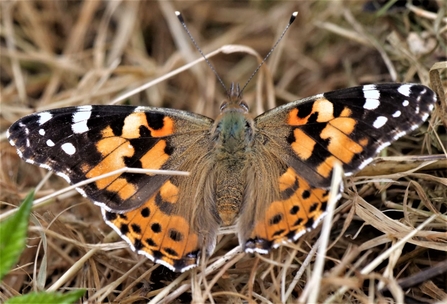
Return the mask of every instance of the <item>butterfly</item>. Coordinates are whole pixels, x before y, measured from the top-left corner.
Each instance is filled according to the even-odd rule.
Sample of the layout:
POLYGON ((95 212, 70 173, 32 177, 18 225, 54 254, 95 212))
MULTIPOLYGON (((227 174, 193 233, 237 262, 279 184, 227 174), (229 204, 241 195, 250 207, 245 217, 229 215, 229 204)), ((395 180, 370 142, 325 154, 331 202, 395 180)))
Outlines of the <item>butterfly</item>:
POLYGON ((295 241, 306 232, 316 227, 325 214, 334 162, 340 161, 347 177, 366 166, 379 151, 402 136, 415 129, 427 119, 436 101, 436 94, 426 86, 418 84, 385 83, 367 85, 338 90, 284 104, 253 118, 238 86, 233 83, 220 107, 220 114, 216 120, 190 112, 172 109, 140 106, 96 105, 62 108, 35 113, 20 119, 11 126, 6 134, 10 142, 25 161, 51 170, 73 184, 122 168, 133 168, 188 171, 190 176, 146 174, 127 172, 115 174, 78 187, 78 191, 101 207, 104 219, 129 245, 133 250, 174 271, 183 272, 197 266, 202 252, 211 255, 216 245, 216 236, 220 226, 236 225, 240 245, 248 253, 258 252, 264 254, 284 243, 295 241))

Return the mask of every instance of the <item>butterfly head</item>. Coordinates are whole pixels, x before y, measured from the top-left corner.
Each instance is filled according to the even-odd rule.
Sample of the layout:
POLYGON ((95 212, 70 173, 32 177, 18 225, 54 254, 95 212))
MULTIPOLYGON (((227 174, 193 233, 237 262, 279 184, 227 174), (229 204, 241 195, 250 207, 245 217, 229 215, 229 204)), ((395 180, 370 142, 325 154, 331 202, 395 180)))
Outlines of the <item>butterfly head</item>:
POLYGON ((242 98, 242 93, 238 84, 232 83, 229 91, 227 99, 223 101, 220 107, 221 113, 215 122, 212 132, 213 141, 224 150, 232 153, 239 150, 242 151, 252 143, 254 131, 254 124, 253 120, 248 113, 249 108, 245 101, 242 98))
POLYGON ((228 90, 227 95, 227 99, 224 100, 221 105, 220 108, 221 113, 222 113, 230 111, 237 111, 243 113, 248 113, 249 109, 248 105, 247 104, 242 98, 242 92, 240 88, 239 84, 231 83, 230 89, 228 90))

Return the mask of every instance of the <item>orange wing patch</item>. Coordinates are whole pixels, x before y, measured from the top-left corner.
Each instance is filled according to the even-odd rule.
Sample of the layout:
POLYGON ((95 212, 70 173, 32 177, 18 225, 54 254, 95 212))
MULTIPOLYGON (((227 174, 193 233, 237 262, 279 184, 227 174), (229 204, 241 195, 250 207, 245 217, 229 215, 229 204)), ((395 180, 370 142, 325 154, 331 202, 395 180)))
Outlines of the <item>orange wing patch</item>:
POLYGON ((305 160, 312 156, 316 142, 315 140, 306 134, 301 130, 297 128, 293 131, 294 133, 294 137, 299 140, 295 141, 291 143, 291 146, 293 150, 300 159, 305 160))
POLYGON ((292 109, 288 114, 287 123, 292 126, 298 126, 303 125, 308 123, 310 118, 316 113, 318 114, 316 120, 318 122, 326 122, 334 118, 334 104, 325 98, 319 98, 313 102, 311 108, 305 108, 300 109, 296 108, 292 109))
POLYGON ((142 156, 140 160, 143 168, 148 169, 160 169, 167 161, 169 159, 169 155, 165 153, 166 144, 166 140, 160 140, 157 144, 153 145, 155 146, 149 150, 146 154, 142 156))
MULTIPOLYGON (((126 139, 118 137, 111 137, 100 140, 96 145, 98 150, 104 157, 99 164, 92 168, 86 167, 82 168, 90 170, 84 173, 87 178, 96 177, 109 172, 126 167, 124 161, 124 157, 131 157, 134 153, 134 148, 130 145, 126 139)), ((98 189, 107 189, 115 192, 120 189, 113 185, 114 181, 119 177, 119 173, 99 180, 95 182, 98 189), (111 190, 107 188, 111 186, 111 190)))
POLYGON ((188 222, 184 217, 174 214, 172 205, 177 202, 178 194, 178 188, 169 181, 166 181, 158 192, 140 207, 127 213, 121 214, 103 211, 105 221, 127 241, 136 252, 143 254, 150 259, 163 265, 174 271, 185 271, 197 265, 198 261, 198 253, 200 249, 198 235, 192 232, 188 222))
POLYGON ((307 231, 315 227, 325 212, 329 195, 329 190, 318 188, 313 188, 291 168, 288 168, 286 172, 279 177, 279 186, 281 193, 281 200, 275 201, 267 208, 263 221, 258 221, 246 244, 246 251, 251 252, 256 251, 262 253, 267 253, 271 247, 275 248, 288 241, 294 241, 307 231))
POLYGON ((351 161, 355 154, 359 154, 363 151, 363 147, 359 144, 350 138, 348 135, 352 133, 357 122, 352 118, 345 118, 341 117, 335 119, 328 123, 326 127, 323 130, 320 135, 322 139, 329 139, 329 144, 327 148, 332 154, 343 162, 348 163, 351 161))
MULTIPOLYGON (((152 126, 144 112, 136 112, 128 115, 124 120, 121 130, 121 134, 117 136, 111 126, 105 127, 100 133, 102 138, 95 145, 97 150, 102 156, 101 161, 93 167, 87 164, 82 164, 81 168, 87 178, 92 178, 127 167, 124 159, 134 157, 137 149, 132 145, 131 139, 141 139, 141 128, 145 129, 150 132, 150 137, 158 137, 170 135, 174 132, 174 123, 172 117, 164 116, 161 123, 157 121, 157 125, 152 126)), ((114 193, 123 201, 132 197, 138 191, 138 187, 130 183, 124 178, 120 177, 120 173, 99 180, 94 183, 99 190, 106 190, 114 193)), ((168 161, 169 156, 165 151, 167 144, 165 139, 152 139, 157 142, 142 156, 138 159, 141 163, 141 168, 148 169, 159 169, 168 161)))
POLYGON ((173 119, 167 116, 163 117, 163 122, 162 126, 158 128, 154 128, 147 120, 146 113, 142 112, 136 112, 129 115, 125 118, 124 123, 122 130, 122 136, 126 138, 140 138, 139 126, 143 126, 150 130, 152 137, 161 137, 170 135, 174 133, 174 123, 173 119))

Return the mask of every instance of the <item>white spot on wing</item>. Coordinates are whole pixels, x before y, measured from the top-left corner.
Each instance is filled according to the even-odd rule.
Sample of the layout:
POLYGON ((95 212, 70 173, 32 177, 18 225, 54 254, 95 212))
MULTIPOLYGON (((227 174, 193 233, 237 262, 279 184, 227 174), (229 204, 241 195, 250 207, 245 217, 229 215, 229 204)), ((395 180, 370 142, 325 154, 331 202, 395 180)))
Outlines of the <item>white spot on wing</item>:
POLYGON ((407 97, 410 97, 411 91, 411 89, 412 85, 407 84, 403 84, 405 85, 402 85, 397 89, 399 93, 407 97))
POLYGON ((418 128, 419 126, 420 125, 417 124, 413 125, 410 127, 411 131, 412 131, 418 128))
POLYGON ((50 139, 49 138, 46 142, 47 146, 51 147, 55 146, 55 143, 50 139))
POLYGON ((405 131, 401 131, 397 133, 393 138, 395 140, 396 140, 401 137, 405 135, 406 133, 405 131))
POLYGON ((65 143, 61 145, 62 150, 67 154, 70 155, 72 155, 76 152, 76 148, 72 145, 74 144, 69 143, 65 143))
POLYGON ((45 130, 43 129, 39 129, 38 133, 42 136, 46 135, 45 134, 45 130))
MULTIPOLYGON (((297 233, 293 236, 293 241, 294 241, 298 240, 301 236, 305 234, 306 232, 307 231, 303 230, 297 233)), ((321 214, 323 215, 319 215, 322 217, 324 217, 325 213, 321 214)))
POLYGON ((402 104, 405 108, 406 107, 409 105, 409 101, 408 100, 404 100, 402 104))
POLYGON ((37 114, 35 114, 39 116, 38 124, 41 125, 45 123, 51 119, 52 119, 53 115, 49 112, 42 112, 37 114))
POLYGON ((262 254, 268 254, 269 251, 265 249, 257 248, 246 248, 245 251, 247 253, 254 253, 256 252, 262 254))
POLYGON ((71 183, 71 178, 70 180, 69 176, 64 173, 60 172, 55 172, 56 174, 57 175, 61 177, 69 183, 71 183))
POLYGON ((400 117, 401 113, 401 111, 397 110, 396 112, 392 114, 392 118, 393 117, 395 118, 400 117))
POLYGON ((385 125, 388 119, 388 118, 384 116, 381 116, 377 117, 373 124, 373 127, 377 129, 378 129, 385 125))
POLYGON ((81 188, 77 187, 76 189, 83 197, 87 197, 87 195, 85 191, 81 188))
POLYGON ((368 98, 365 103, 364 106, 365 109, 369 110, 373 110, 377 108, 380 104, 379 100, 375 99, 372 99, 368 98))
MULTIPOLYGON (((365 159, 360 165, 358 169, 359 170, 363 169, 365 167, 374 160, 372 159, 374 158, 367 158, 369 159, 365 159)), ((350 176, 353 174, 351 173, 348 174, 350 175, 346 174, 344 175, 349 176, 350 176)))
POLYGON ((378 153, 386 147, 390 145, 392 143, 388 142, 384 142, 380 144, 376 150, 376 154, 378 153))
POLYGON ((76 134, 80 134, 88 131, 87 122, 91 115, 92 106, 83 106, 78 108, 78 111, 73 114, 72 121, 73 122, 72 127, 72 131, 76 134))
POLYGON ((364 108, 368 110, 373 110, 377 108, 380 104, 380 92, 377 90, 375 85, 365 85, 363 88, 364 97, 366 101, 365 100, 364 108))
POLYGON ((364 85, 363 88, 364 93, 366 96, 366 92, 369 91, 377 91, 376 86, 377 85, 371 84, 367 85, 364 85))
POLYGON ((47 170, 51 170, 50 166, 46 164, 39 164, 39 167, 43 168, 47 170))

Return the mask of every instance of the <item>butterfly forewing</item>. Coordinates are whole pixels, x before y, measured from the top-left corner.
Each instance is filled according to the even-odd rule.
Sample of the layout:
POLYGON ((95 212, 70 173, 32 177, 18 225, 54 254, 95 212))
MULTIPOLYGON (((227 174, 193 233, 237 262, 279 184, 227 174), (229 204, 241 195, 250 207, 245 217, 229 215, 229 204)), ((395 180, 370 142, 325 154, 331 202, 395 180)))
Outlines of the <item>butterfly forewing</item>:
POLYGON ((266 144, 271 146, 293 168, 303 176, 312 186, 325 188, 329 187, 332 170, 334 161, 340 161, 346 174, 349 175, 359 170, 371 161, 373 156, 389 144, 417 127, 426 120, 433 107, 436 100, 436 96, 433 91, 422 85, 416 84, 391 84, 368 85, 334 91, 289 103, 262 114, 255 119, 256 124, 262 134, 269 139, 266 144))
MULTIPOLYGON (((17 148, 18 154, 28 162, 54 171, 72 184, 123 168, 163 169, 168 168, 174 171, 182 162, 182 155, 195 137, 202 138, 212 125, 212 120, 205 117, 188 112, 146 107, 118 106, 83 106, 51 110, 37 113, 24 117, 12 125, 8 131, 9 142, 17 148), (189 134, 182 143, 175 139, 185 133, 189 134)), ((156 192, 169 177, 165 175, 155 175, 132 173, 123 173, 100 179, 77 189, 82 193, 106 209, 123 212, 140 206, 156 192)))

